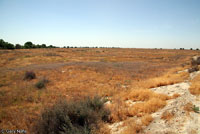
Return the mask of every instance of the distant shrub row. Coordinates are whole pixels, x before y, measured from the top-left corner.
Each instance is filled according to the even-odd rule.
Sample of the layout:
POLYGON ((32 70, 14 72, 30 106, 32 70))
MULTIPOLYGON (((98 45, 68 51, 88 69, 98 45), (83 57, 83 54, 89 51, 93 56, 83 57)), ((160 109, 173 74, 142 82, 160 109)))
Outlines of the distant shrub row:
POLYGON ((2 39, 0 39, 0 49, 25 49, 40 48, 58 48, 52 45, 46 46, 46 44, 38 45, 40 44, 36 45, 29 41, 27 42, 23 45, 18 44, 14 45, 10 43, 6 42, 2 39))
MULTIPOLYGON (((27 42, 23 45, 18 44, 14 45, 12 43, 6 42, 2 39, 0 39, 0 49, 26 49, 41 48, 60 48, 52 45, 47 46, 46 44, 39 45, 39 44, 36 45, 29 41, 27 42)), ((71 46, 65 46, 62 48, 120 48, 118 47, 96 47, 98 46, 94 47, 87 47, 89 46, 83 47, 79 47, 73 46, 75 47, 71 46)))

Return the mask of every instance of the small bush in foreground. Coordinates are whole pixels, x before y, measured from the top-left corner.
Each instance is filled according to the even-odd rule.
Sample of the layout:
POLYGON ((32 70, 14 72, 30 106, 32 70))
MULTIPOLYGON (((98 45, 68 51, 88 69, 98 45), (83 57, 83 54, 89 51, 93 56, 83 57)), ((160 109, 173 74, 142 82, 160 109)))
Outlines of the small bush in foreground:
POLYGON ((108 117, 110 113, 109 111, 104 108, 104 101, 98 97, 94 97, 93 99, 89 99, 89 98, 83 101, 75 102, 73 102, 61 101, 57 103, 52 107, 47 109, 42 113, 41 118, 40 118, 35 126, 36 133, 39 134, 90 134, 95 133, 95 130, 98 130, 98 123, 102 121, 108 121, 108 117))
POLYGON ((36 78, 36 74, 35 73, 31 71, 28 71, 25 73, 24 80, 31 80, 36 78))
POLYGON ((37 88, 40 89, 45 87, 45 84, 49 82, 50 81, 45 78, 44 78, 40 80, 35 84, 36 89, 37 88))

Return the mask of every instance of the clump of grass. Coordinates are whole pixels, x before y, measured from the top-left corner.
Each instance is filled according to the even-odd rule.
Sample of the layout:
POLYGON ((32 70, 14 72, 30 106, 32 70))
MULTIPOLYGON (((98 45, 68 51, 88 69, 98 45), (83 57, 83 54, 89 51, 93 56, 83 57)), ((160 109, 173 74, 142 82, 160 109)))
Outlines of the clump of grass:
POLYGON ((189 89, 190 93, 194 95, 199 95, 200 93, 200 82, 199 84, 200 79, 200 75, 198 75, 191 81, 191 85, 189 89))
POLYGON ((118 98, 120 98, 118 101, 117 97, 115 100, 113 97, 113 103, 108 106, 111 111, 111 118, 112 122, 119 121, 127 119, 127 117, 134 117, 132 116, 142 117, 142 116, 150 114, 156 111, 161 108, 163 108, 166 104, 166 100, 172 99, 170 98, 172 97, 162 94, 158 94, 148 89, 134 89, 136 90, 132 90, 125 93, 118 94, 118 98), (129 101, 130 101, 134 103, 132 106, 132 103, 130 107, 130 104, 126 102, 129 101))
POLYGON ((109 106, 108 107, 111 111, 111 113, 110 118, 111 122, 121 121, 127 119, 128 113, 128 109, 125 103, 125 102, 118 100, 117 101, 113 103, 109 106))
POLYGON ((170 98, 166 95, 162 94, 157 94, 152 91, 148 89, 137 89, 139 90, 134 90, 128 93, 125 98, 126 100, 139 101, 146 101, 152 98, 159 98, 163 100, 167 100, 170 98))
POLYGON ((45 84, 49 82, 49 80, 45 78, 42 78, 42 79, 38 81, 35 85, 36 88, 41 89, 45 87, 47 85, 45 84))
POLYGON ((130 111, 128 111, 130 116, 134 116, 141 117, 145 115, 146 114, 150 114, 155 112, 159 109, 164 107, 166 105, 166 101, 162 100, 158 98, 153 98, 145 102, 140 103, 136 103, 133 107, 128 110, 130 111))
POLYGON ((53 106, 49 108, 45 109, 40 118, 35 125, 34 128, 37 132, 35 133, 40 134, 53 134, 51 133, 60 134, 89 134, 93 133, 97 130, 99 129, 99 122, 104 121, 109 121, 108 117, 109 117, 110 112, 106 109, 104 107, 104 100, 98 97, 93 97, 95 98, 90 98, 80 101, 74 102, 60 101, 58 102, 53 106))
POLYGON ((163 113, 161 119, 168 121, 172 119, 174 117, 174 113, 172 112, 167 111, 163 113))
POLYGON ((137 123, 133 120, 129 120, 125 122, 124 125, 125 126, 126 126, 128 127, 124 129, 126 130, 123 131, 123 134, 138 134, 142 133, 143 127, 142 129, 142 124, 137 123))
POLYGON ((142 124, 146 126, 148 126, 153 120, 152 116, 149 114, 145 114, 147 115, 144 115, 141 119, 142 124))
POLYGON ((184 110, 188 112, 192 112, 193 111, 197 113, 199 113, 200 111, 199 107, 198 107, 194 105, 190 102, 188 103, 184 106, 184 110))
POLYGON ((36 74, 32 71, 27 71, 24 76, 24 80, 31 80, 36 78, 36 74))
POLYGON ((188 103, 184 106, 184 110, 188 112, 194 111, 193 110, 193 104, 190 102, 188 103))
POLYGON ((176 93, 174 94, 172 94, 174 95, 170 97, 173 99, 174 99, 180 96, 180 94, 176 93))

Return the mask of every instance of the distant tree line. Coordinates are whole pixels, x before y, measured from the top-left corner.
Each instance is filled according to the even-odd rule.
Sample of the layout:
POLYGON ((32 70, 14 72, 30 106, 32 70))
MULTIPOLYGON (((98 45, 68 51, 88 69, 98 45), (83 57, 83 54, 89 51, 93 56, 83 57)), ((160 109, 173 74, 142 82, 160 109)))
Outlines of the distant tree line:
POLYGON ((87 46, 83 47, 85 46, 80 47, 82 46, 79 47, 75 46, 65 46, 62 48, 121 48, 119 47, 99 47, 95 46, 97 47, 91 47, 87 46))
POLYGON ((0 39, 0 49, 26 49, 41 48, 58 48, 58 47, 51 45, 47 46, 46 44, 39 45, 39 44, 36 45, 34 44, 30 41, 27 42, 23 45, 17 44, 15 45, 11 43, 7 42, 6 42, 2 39, 0 39))

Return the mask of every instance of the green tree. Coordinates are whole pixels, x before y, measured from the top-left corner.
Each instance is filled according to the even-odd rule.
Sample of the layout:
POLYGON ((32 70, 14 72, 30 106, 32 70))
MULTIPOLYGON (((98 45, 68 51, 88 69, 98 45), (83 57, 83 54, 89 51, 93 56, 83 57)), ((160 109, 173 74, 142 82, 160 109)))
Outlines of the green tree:
POLYGON ((42 44, 42 48, 46 48, 46 44, 42 44))
POLYGON ((51 46, 48 46, 48 48, 53 48, 53 45, 49 45, 51 46))
POLYGON ((41 45, 37 44, 36 47, 37 48, 41 48, 41 45))
POLYGON ((4 47, 5 43, 3 39, 0 39, 0 49, 4 49, 4 47))
POLYGON ((24 46, 25 48, 30 49, 28 48, 33 48, 33 43, 29 41, 25 43, 24 46))
POLYGON ((19 44, 16 44, 15 47, 15 49, 21 49, 23 47, 19 44))

